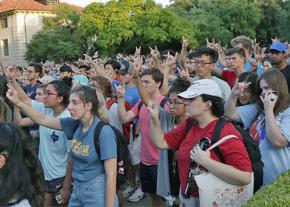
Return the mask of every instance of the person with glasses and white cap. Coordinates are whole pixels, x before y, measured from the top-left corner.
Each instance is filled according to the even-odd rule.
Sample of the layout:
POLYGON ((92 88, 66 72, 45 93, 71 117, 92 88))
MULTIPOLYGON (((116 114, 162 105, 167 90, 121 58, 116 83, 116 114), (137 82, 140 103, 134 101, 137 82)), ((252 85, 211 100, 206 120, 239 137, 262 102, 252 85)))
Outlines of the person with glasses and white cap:
POLYGON ((231 123, 227 122, 221 132, 219 137, 223 137, 227 135, 234 135, 239 139, 230 139, 219 145, 220 150, 224 158, 222 163, 217 154, 213 151, 204 151, 199 148, 198 144, 202 138, 208 138, 210 143, 214 130, 219 118, 223 115, 224 111, 222 97, 222 93, 219 87, 215 81, 208 79, 203 79, 194 82, 192 86, 182 93, 177 95, 184 99, 186 116, 189 117, 174 129, 172 131, 165 133, 162 132, 158 115, 158 106, 152 102, 148 104, 148 109, 151 115, 151 121, 150 128, 153 142, 159 149, 172 149, 178 151, 178 159, 179 179, 181 184, 180 189, 180 195, 179 195, 181 206, 199 206, 198 199, 198 192, 193 190, 190 194, 189 199, 182 196, 185 190, 186 182, 190 166, 191 160, 192 159, 201 166, 201 169, 206 170, 228 183, 242 186, 250 183, 251 179, 252 166, 241 136, 231 123))

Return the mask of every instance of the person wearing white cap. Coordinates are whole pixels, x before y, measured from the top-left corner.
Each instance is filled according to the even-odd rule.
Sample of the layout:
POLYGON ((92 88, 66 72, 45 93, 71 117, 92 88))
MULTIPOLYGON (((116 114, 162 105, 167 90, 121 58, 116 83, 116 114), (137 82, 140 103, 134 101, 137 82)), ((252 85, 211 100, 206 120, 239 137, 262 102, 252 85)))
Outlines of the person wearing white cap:
POLYGON ((219 145, 219 147, 224 158, 222 163, 217 154, 213 151, 205 151, 201 150, 198 144, 205 138, 210 144, 213 135, 214 129, 219 119, 224 113, 222 97, 222 93, 215 80, 203 79, 195 82, 185 91, 177 95, 185 100, 185 112, 188 119, 183 122, 170 132, 163 133, 161 129, 160 124, 157 105, 151 101, 147 107, 151 115, 151 119, 150 128, 153 142, 159 149, 172 149, 178 151, 178 159, 179 179, 181 184, 179 197, 182 206, 199 206, 198 199, 198 191, 192 190, 188 196, 184 196, 185 187, 190 165, 193 161, 200 165, 193 165, 196 169, 208 171, 228 183, 242 186, 250 183, 251 179, 252 166, 247 152, 244 146, 241 136, 231 123, 226 122, 220 134, 220 138, 229 135, 234 135, 238 138, 228 140, 219 145))

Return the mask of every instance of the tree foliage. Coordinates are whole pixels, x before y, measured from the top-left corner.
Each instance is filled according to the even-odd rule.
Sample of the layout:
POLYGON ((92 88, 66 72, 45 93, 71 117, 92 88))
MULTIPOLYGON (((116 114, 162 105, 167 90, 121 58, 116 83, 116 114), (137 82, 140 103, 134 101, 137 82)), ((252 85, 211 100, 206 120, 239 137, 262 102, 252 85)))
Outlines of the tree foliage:
POLYGON ((52 60, 57 62, 61 62, 67 60, 73 60, 77 59, 84 49, 84 42, 78 33, 77 30, 79 19, 79 15, 71 5, 65 4, 59 4, 53 8, 53 15, 48 17, 43 17, 43 30, 33 36, 33 38, 27 46, 26 57, 27 61, 41 61, 52 60))
POLYGON ((94 53, 97 49, 102 56, 109 56, 118 53, 133 53, 135 47, 141 45, 143 49, 142 51, 148 52, 148 47, 156 46, 161 49, 180 49, 182 36, 190 37, 191 43, 191 47, 195 47, 205 45, 205 38, 214 38, 224 44, 228 44, 232 38, 238 35, 246 35, 268 44, 270 43, 272 37, 278 36, 284 39, 290 38, 290 30, 288 26, 290 21, 290 0, 171 0, 171 5, 164 8, 160 5, 156 4, 153 0, 111 0, 106 3, 93 3, 84 8, 81 14, 76 12, 73 7, 67 4, 60 4, 54 7, 53 12, 54 15, 43 19, 44 24, 43 31, 36 35, 28 46, 27 55, 27 59, 46 60, 46 59, 57 60, 72 60, 76 59, 83 53, 94 53))
POLYGON ((89 43, 95 35, 97 40, 94 46, 100 50, 101 54, 106 55, 118 52, 131 53, 137 45, 141 45, 145 48, 156 45, 159 47, 163 47, 165 45, 175 47, 176 41, 180 41, 183 35, 189 36, 193 36, 194 32, 194 27, 181 17, 180 17, 171 11, 156 4, 152 1, 136 0, 124 0, 120 1, 111 1, 107 4, 95 3, 88 6, 84 11, 80 23, 80 31, 82 35, 88 38, 89 43))

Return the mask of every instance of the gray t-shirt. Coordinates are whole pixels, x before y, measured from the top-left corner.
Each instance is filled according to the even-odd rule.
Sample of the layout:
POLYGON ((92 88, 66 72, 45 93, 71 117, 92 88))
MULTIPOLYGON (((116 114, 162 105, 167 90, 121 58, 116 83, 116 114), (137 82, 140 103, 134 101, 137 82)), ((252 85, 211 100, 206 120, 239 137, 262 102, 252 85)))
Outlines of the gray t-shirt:
MULTIPOLYGON (((160 150, 160 152, 158 164, 157 183, 157 185, 156 194, 160 196, 164 197, 168 196, 171 192, 170 180, 169 177, 168 158, 168 150, 160 150)), ((160 107, 159 110, 159 119, 161 124, 161 128, 163 132, 167 132, 173 129, 174 127, 175 118, 167 111, 160 107)))
POLYGON ((84 133, 82 123, 77 122, 79 125, 75 131, 76 125, 76 121, 71 118, 64 118, 60 119, 61 125, 65 133, 68 138, 72 137, 71 146, 71 151, 70 151, 73 161, 73 170, 72 175, 73 179, 80 181, 87 181, 92 179, 96 177, 104 172, 104 167, 102 161, 108 159, 113 158, 117 158, 117 150, 116 139, 115 134, 111 127, 106 125, 102 128, 99 139, 100 147, 100 158, 98 155, 95 148, 94 139, 94 134, 96 125, 100 122, 100 118, 95 117, 94 121, 89 129, 84 133))

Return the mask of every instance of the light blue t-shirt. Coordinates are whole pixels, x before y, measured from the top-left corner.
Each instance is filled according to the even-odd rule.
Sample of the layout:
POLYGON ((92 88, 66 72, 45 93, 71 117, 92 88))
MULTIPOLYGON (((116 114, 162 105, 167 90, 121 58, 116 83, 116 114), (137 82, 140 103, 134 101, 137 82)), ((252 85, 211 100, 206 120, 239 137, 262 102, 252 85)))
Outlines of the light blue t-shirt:
MULTIPOLYGON (((129 87, 131 88, 126 87, 125 90, 125 101, 126 101, 133 107, 140 99, 139 93, 137 87, 135 86, 133 87, 129 87)), ((117 94, 116 93, 116 86, 123 85, 123 83, 121 82, 119 82, 115 80, 113 80, 112 83, 113 93, 117 94)))
POLYGON ((106 125, 102 128, 99 139, 100 147, 100 154, 101 158, 100 159, 95 149, 94 138, 94 134, 96 125, 100 122, 99 118, 95 117, 94 121, 89 129, 85 132, 83 132, 83 125, 78 121, 76 121, 71 118, 66 118, 60 119, 61 125, 65 133, 68 138, 72 137, 70 154, 71 154, 73 161, 73 170, 72 175, 73 179, 80 181, 87 181, 92 179, 105 172, 103 164, 101 160, 104 160, 112 158, 117 158, 117 150, 116 139, 115 134, 111 127, 106 125))
MULTIPOLYGON (((257 117, 256 124, 256 130, 259 136, 259 147, 261 154, 262 160, 264 164, 263 171, 263 185, 267 185, 272 183, 276 178, 284 172, 290 170, 290 110, 290 106, 286 110, 278 114, 275 118, 277 124, 282 134, 288 141, 288 146, 279 148, 272 145, 267 137, 265 125, 265 116, 263 112, 257 117)), ((255 104, 246 105, 238 107, 239 114, 243 123, 246 128, 249 128, 252 121, 256 113, 257 109, 255 104)))
MULTIPOLYGON (((253 59, 249 60, 245 63, 245 71, 247 72, 251 72, 251 63, 249 62, 253 59)), ((260 77, 262 73, 262 65, 260 62, 257 66, 256 75, 257 73, 258 77, 260 77)))
MULTIPOLYGON (((55 179, 60 178, 65 176, 68 155, 70 147, 70 141, 68 141, 63 131, 60 131, 44 127, 45 126, 40 126, 39 129, 40 139, 38 156, 43 168, 44 172, 45 180, 49 181, 55 179)), ((45 116, 52 117, 54 112, 51 108, 45 107, 43 103, 35 101, 32 101, 31 104, 32 108, 44 114, 45 116)), ((70 114, 68 110, 64 110, 58 117, 61 118, 66 117, 70 117, 70 114)))
POLYGON ((284 172, 290 170, 290 145, 289 147, 290 139, 290 107, 284 111, 278 114, 275 118, 277 124, 282 134, 288 141, 288 146, 284 147, 276 147, 271 144, 267 137, 264 124, 265 120, 264 114, 260 115, 257 120, 257 132, 259 132, 259 147, 261 154, 262 160, 264 164, 263 173, 264 173, 263 178, 263 185, 267 185, 272 183, 276 178, 284 172))
POLYGON ((249 129, 251 127, 251 123, 253 122, 257 112, 257 106, 254 102, 253 104, 249 104, 237 107, 237 110, 239 114, 241 119, 244 126, 244 128, 249 129))
POLYGON ((130 88, 125 88, 125 101, 129 102, 132 107, 140 100, 140 96, 139 95, 138 90, 135 86, 130 88))

